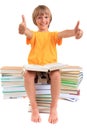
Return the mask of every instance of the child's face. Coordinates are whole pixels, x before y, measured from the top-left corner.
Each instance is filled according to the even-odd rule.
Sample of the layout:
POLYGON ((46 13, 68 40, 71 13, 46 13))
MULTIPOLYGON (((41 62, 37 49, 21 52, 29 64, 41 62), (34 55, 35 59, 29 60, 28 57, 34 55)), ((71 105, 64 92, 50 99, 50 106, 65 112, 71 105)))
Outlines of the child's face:
POLYGON ((36 18, 36 22, 37 26, 39 29, 39 31, 48 31, 49 26, 50 22, 50 16, 47 14, 41 14, 43 15, 38 15, 36 18))

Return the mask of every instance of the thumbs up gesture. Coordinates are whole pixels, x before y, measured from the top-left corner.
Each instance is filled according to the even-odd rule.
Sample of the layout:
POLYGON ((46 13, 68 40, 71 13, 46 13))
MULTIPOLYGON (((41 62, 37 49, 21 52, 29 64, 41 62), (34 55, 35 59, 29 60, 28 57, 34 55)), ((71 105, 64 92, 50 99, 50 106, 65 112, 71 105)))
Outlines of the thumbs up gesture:
POLYGON ((26 29, 26 21, 24 15, 22 15, 22 21, 19 25, 19 28, 18 29, 20 34, 24 34, 26 29))
POLYGON ((74 29, 75 33, 75 37, 76 39, 80 39, 82 37, 83 33, 83 32, 80 28, 79 30, 79 26, 80 22, 78 21, 74 29))

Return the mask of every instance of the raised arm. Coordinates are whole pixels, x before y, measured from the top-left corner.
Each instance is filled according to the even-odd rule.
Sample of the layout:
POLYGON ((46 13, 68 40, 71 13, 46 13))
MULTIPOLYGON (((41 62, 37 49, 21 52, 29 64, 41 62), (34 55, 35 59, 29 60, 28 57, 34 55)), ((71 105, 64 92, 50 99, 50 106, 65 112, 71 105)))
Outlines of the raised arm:
POLYGON ((80 28, 79 30, 79 26, 80 22, 78 21, 74 29, 70 30, 65 30, 58 33, 58 38, 66 38, 75 36, 76 39, 80 39, 82 37, 83 33, 83 32, 80 28))
POLYGON ((19 34, 23 34, 27 36, 30 40, 31 39, 33 34, 32 35, 32 31, 29 30, 26 25, 26 21, 24 15, 22 15, 22 21, 19 25, 18 31, 19 29, 19 34))

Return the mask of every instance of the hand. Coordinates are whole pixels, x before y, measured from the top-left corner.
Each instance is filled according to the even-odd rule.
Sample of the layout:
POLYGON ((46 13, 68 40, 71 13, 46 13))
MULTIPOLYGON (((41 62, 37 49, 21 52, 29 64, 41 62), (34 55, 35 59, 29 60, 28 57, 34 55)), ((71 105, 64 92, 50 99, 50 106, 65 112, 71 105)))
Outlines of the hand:
POLYGON ((76 39, 80 39, 83 35, 83 32, 80 28, 79 30, 79 26, 80 22, 78 21, 74 29, 75 33, 75 37, 76 39))
POLYGON ((26 23, 24 15, 22 15, 22 22, 23 23, 19 24, 19 28, 18 29, 20 34, 24 34, 26 29, 26 23))

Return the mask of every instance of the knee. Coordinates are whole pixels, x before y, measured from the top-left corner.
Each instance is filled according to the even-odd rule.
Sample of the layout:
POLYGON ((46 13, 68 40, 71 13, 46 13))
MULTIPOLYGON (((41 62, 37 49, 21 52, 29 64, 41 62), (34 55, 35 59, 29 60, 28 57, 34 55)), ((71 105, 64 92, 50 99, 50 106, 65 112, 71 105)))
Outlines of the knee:
POLYGON ((60 80, 60 71, 55 71, 51 73, 50 75, 51 81, 52 79, 56 80, 60 80))
POLYGON ((29 72, 25 71, 23 77, 24 75, 24 79, 28 77, 28 73, 29 72))
POLYGON ((35 76, 35 73, 31 72, 25 71, 24 75, 24 79, 27 80, 34 80, 35 76))

